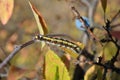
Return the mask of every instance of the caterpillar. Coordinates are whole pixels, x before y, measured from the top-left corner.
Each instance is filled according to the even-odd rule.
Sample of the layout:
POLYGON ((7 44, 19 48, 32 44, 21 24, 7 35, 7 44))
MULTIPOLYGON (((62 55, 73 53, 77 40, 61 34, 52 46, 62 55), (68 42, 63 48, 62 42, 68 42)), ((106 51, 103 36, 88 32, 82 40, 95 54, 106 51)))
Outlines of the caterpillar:
POLYGON ((77 54, 81 53, 81 49, 82 50, 78 45, 71 41, 60 38, 51 37, 43 35, 39 35, 35 36, 35 39, 46 42, 46 43, 59 46, 60 47, 65 47, 71 49, 77 53, 79 53, 77 54))

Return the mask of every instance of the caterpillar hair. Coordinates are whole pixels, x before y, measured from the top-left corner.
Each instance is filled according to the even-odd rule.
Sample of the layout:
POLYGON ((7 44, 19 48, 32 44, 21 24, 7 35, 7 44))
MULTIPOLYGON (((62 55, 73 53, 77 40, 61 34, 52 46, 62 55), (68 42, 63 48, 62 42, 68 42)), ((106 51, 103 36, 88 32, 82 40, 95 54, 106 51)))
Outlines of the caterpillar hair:
POLYGON ((38 35, 34 37, 37 38, 35 39, 42 41, 43 41, 49 44, 56 45, 62 47, 68 48, 71 49, 77 53, 81 53, 81 51, 82 49, 75 43, 71 41, 60 38, 51 37, 42 35, 38 35))

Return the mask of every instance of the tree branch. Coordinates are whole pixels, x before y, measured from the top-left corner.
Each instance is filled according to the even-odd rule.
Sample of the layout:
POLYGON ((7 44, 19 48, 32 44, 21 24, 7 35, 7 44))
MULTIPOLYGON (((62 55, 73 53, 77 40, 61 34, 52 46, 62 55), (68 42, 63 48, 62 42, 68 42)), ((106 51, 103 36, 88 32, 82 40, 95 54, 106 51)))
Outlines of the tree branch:
POLYGON ((1 45, 0 48, 0 49, 5 56, 7 56, 7 55, 5 51, 1 45))
POLYGON ((14 48, 13 53, 12 51, 8 57, 6 57, 6 58, 0 65, 0 69, 6 65, 13 57, 15 54, 16 56, 17 51, 18 52, 23 48, 34 43, 35 41, 35 39, 33 39, 21 45, 14 46, 16 47, 14 48))
POLYGON ((102 43, 101 45, 100 41, 93 33, 90 29, 90 26, 87 26, 86 22, 80 14, 75 8, 74 6, 70 9, 72 9, 72 11, 75 15, 80 21, 81 22, 82 22, 84 27, 86 30, 91 36, 91 37, 97 41, 98 41, 98 42, 102 47, 102 43))
POLYGON ((81 0, 81 2, 83 2, 88 8, 90 6, 90 2, 87 0, 81 0))
POLYGON ((111 22, 112 24, 115 20, 120 14, 120 9, 112 19, 111 22))
POLYGON ((115 66, 111 66, 111 64, 105 63, 107 64, 103 64, 98 62, 94 62, 93 64, 103 67, 103 68, 109 70, 107 69, 111 69, 111 70, 116 72, 116 73, 120 74, 120 68, 116 68, 115 66))
POLYGON ((81 0, 81 2, 85 4, 87 6, 88 10, 88 17, 90 21, 90 26, 94 27, 93 26, 94 24, 94 15, 97 7, 96 7, 98 3, 99 0, 92 0, 91 2, 88 0, 81 0))

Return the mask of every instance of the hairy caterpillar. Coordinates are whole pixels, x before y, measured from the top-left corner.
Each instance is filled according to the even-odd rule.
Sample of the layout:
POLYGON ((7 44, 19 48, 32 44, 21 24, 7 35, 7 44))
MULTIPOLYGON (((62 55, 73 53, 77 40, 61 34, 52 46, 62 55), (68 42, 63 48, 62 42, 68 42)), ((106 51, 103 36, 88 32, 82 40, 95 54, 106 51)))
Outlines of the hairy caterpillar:
POLYGON ((65 47, 73 50, 77 53, 81 53, 81 51, 82 49, 75 43, 71 41, 60 38, 51 37, 42 35, 38 35, 34 37, 37 38, 35 39, 42 41, 43 41, 49 44, 56 45, 61 47, 65 47))

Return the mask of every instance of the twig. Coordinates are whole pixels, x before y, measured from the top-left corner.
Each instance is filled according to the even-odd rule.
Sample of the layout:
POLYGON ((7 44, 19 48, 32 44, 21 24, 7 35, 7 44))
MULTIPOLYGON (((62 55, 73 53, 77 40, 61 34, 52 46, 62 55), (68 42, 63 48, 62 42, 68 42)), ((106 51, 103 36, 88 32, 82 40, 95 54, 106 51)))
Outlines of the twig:
POLYGON ((85 3, 88 8, 90 6, 90 2, 87 0, 81 0, 82 3, 83 1, 84 5, 85 3))
POLYGON ((94 22, 94 15, 97 7, 96 7, 98 3, 99 0, 92 0, 91 2, 88 0, 81 0, 81 2, 85 4, 87 6, 88 10, 88 17, 90 21, 90 24, 93 28, 94 22))
POLYGON ((120 23, 113 25, 111 25, 111 28, 115 28, 120 26, 120 23))
POLYGON ((0 48, 1 52, 2 51, 5 56, 7 56, 6 52, 5 51, 2 47, 1 45, 0 48))
POLYGON ((116 45, 117 49, 116 55, 111 59, 111 64, 113 65, 116 60, 119 53, 120 47, 119 49, 119 45, 118 45, 116 40, 114 40, 111 34, 109 28, 111 27, 110 23, 111 25, 111 21, 107 20, 106 24, 105 29, 110 39, 110 41, 111 41, 116 45))
MULTIPOLYGON (((111 42, 112 41, 114 43, 117 48, 117 52, 116 52, 115 56, 112 56, 114 57, 110 60, 106 62, 108 63, 103 64, 101 63, 101 59, 100 61, 96 63, 96 61, 94 64, 101 66, 104 68, 103 79, 104 80, 105 80, 106 74, 108 69, 111 69, 112 71, 116 71, 115 72, 120 74, 120 68, 116 68, 114 65, 114 64, 117 59, 118 54, 119 55, 120 46, 117 44, 117 40, 113 39, 113 38, 110 32, 111 24, 110 26, 111 22, 112 21, 107 20, 106 24, 104 28, 106 31, 111 42)), ((114 16, 114 18, 115 18, 115 17, 114 16)))
POLYGON ((94 39, 97 41, 98 41, 98 42, 102 47, 102 44, 101 44, 99 39, 97 38, 96 37, 90 29, 89 27, 91 26, 87 26, 86 23, 86 22, 83 18, 82 16, 81 18, 81 16, 77 10, 76 11, 75 7, 71 7, 72 11, 78 19, 82 22, 84 27, 87 31, 93 38, 94 39))
POLYGON ((108 69, 104 68, 103 76, 102 80, 105 80, 106 76, 107 70, 108 69))
POLYGON ((34 43, 35 42, 34 38, 33 40, 31 40, 21 45, 17 45, 14 49, 13 52, 11 52, 9 56, 0 64, 0 69, 6 65, 13 57, 15 55, 17 55, 15 54, 23 48, 34 43))
POLYGON ((99 62, 95 62, 92 64, 98 65, 104 68, 104 69, 108 69, 106 70, 111 69, 113 71, 114 71, 119 74, 120 74, 120 68, 116 68, 115 66, 110 66, 112 65, 105 63, 107 64, 97 63, 99 62))
POLYGON ((113 23, 120 13, 120 9, 113 18, 112 17, 111 23, 113 23))

